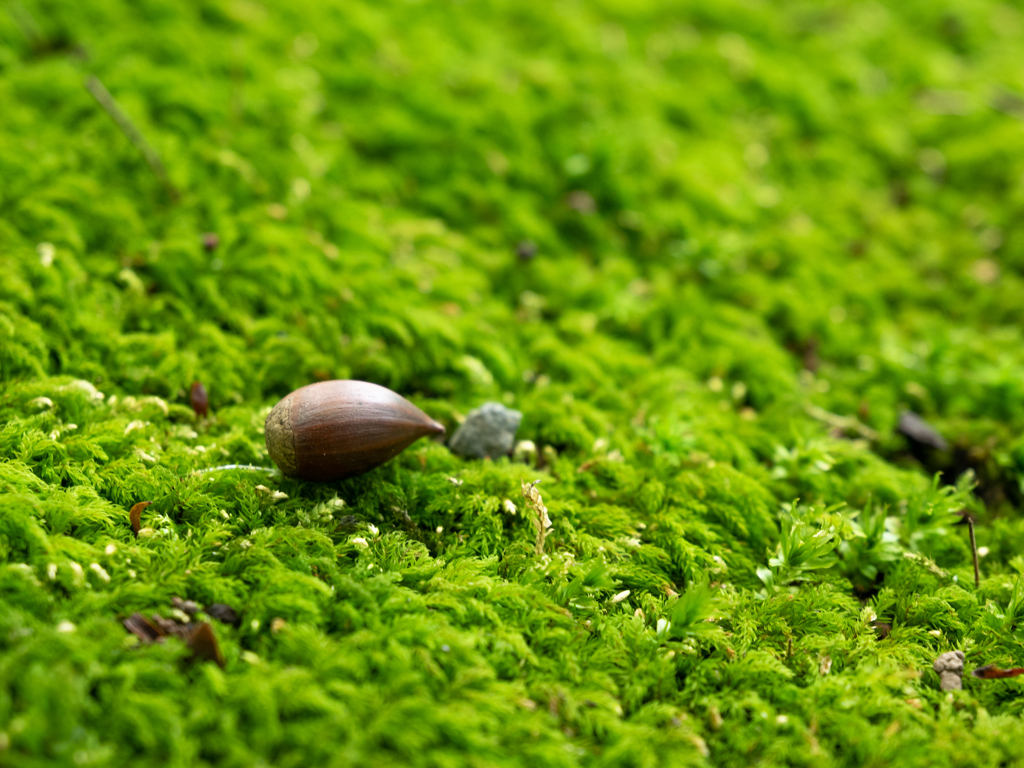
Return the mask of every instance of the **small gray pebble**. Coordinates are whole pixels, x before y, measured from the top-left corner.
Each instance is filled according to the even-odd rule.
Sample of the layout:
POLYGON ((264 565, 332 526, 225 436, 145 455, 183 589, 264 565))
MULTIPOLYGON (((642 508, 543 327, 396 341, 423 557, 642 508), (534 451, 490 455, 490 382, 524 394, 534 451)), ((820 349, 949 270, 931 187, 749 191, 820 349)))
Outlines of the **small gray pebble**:
POLYGON ((937 432, 934 428, 918 415, 910 411, 905 411, 900 414, 897 430, 899 432, 915 443, 933 448, 940 451, 947 451, 949 447, 948 443, 942 435, 937 432))
POLYGON ((524 240, 517 244, 516 250, 518 257, 524 261, 529 261, 536 256, 538 249, 536 244, 531 240, 524 240))
POLYGON ((450 440, 449 447, 453 453, 468 458, 480 458, 489 457, 493 459, 510 454, 515 443, 515 436, 523 415, 515 410, 509 409, 498 403, 485 403, 485 404, 471 412, 450 440))
POLYGON ((933 664, 933 669, 940 675, 940 689, 945 691, 962 689, 962 675, 965 657, 963 651, 950 651, 939 656, 933 664))

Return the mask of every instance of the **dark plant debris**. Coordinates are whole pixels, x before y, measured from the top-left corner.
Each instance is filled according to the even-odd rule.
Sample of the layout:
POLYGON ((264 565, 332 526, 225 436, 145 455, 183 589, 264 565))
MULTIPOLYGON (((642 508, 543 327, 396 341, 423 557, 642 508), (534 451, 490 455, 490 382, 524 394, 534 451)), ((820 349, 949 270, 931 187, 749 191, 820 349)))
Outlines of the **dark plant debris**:
POLYGON ((190 402, 193 410, 197 417, 202 418, 206 418, 209 413, 209 403, 208 394, 206 388, 202 383, 197 381, 192 383, 190 390, 190 402))
POLYGON ((999 679, 1016 677, 1024 674, 1024 668, 1002 669, 995 665, 991 664, 975 669, 971 672, 972 676, 983 679, 999 679))
POLYGON ((137 537, 141 529, 141 518, 143 511, 151 505, 152 501, 143 501, 137 503, 132 506, 129 512, 129 520, 133 532, 137 537))
POLYGON ((236 610, 226 604, 217 603, 205 606, 204 613, 221 623, 238 626, 240 622, 240 618, 236 610))
MULTIPOLYGON (((161 642, 168 637, 175 637, 183 641, 193 652, 194 659, 213 661, 223 668, 225 664, 224 658, 211 625, 207 622, 182 621, 175 618, 165 618, 156 613, 149 618, 137 612, 122 621, 125 628, 145 643, 161 642)), ((198 608, 194 602, 175 598, 171 601, 175 608, 191 616, 198 612, 198 608)), ((222 615, 231 608, 221 605, 214 605, 218 613, 222 615)))

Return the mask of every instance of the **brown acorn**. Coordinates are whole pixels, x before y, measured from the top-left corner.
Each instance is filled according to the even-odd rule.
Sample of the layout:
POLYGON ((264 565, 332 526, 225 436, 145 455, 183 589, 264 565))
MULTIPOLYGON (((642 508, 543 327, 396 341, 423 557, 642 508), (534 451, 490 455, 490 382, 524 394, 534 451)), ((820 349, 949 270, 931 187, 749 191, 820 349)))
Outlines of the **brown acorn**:
POLYGON ((445 433, 444 427, 397 393, 378 385, 362 381, 337 380, 311 384, 292 392, 275 405, 265 421, 266 444, 271 458, 284 474, 308 480, 332 481, 365 473, 391 459, 422 436, 445 433))

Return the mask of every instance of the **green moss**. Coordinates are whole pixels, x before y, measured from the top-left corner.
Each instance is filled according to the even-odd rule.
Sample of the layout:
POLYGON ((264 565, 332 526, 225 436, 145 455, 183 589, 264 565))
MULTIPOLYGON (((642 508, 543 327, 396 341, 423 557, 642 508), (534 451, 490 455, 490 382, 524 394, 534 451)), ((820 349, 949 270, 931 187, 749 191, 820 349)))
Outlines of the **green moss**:
POLYGON ((963 649, 968 667, 1023 664, 1024 353, 1019 309, 1024 280, 1023 7, 981 0, 934 3, 621 2, 315 3, 24 0, 0 5, 0 764, 20 765, 510 765, 1009 765, 1019 761, 1021 682, 966 678, 963 693, 941 693, 930 663, 941 651, 963 649), (501 400, 524 413, 520 436, 538 444, 528 461, 466 462, 425 441, 369 475, 326 486, 243 470, 195 473, 220 464, 269 464, 261 430, 269 407, 291 389, 324 378, 361 378, 396 388, 450 428, 482 401, 501 400), (236 607, 241 623, 215 626, 227 666, 194 663, 181 642, 140 645, 118 621, 134 611, 168 613, 173 596, 236 607), (96 75, 163 159, 167 185, 82 85, 96 75), (919 412, 949 440, 949 451, 922 450, 896 430, 903 409, 919 412), (541 556, 520 484, 537 480, 553 524, 541 556), (976 589, 962 509, 977 516, 983 580, 976 589), (212 418, 195 418, 187 394, 196 379, 209 389, 212 418), (127 510, 145 499, 144 536, 133 536, 127 510), (524 239, 537 244, 533 259, 515 254, 524 239))

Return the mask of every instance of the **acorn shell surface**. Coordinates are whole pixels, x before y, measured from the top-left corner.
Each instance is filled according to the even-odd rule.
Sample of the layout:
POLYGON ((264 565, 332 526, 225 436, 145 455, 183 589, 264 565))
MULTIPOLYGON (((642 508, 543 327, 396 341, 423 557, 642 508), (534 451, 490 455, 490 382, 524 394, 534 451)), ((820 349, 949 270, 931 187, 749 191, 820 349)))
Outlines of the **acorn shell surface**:
POLYGON ((349 380, 336 380, 311 384, 292 392, 275 405, 265 421, 266 442, 271 458, 286 475, 317 481, 332 481, 365 473, 394 457, 422 436, 445 433, 444 427, 397 393, 373 383, 349 380))

